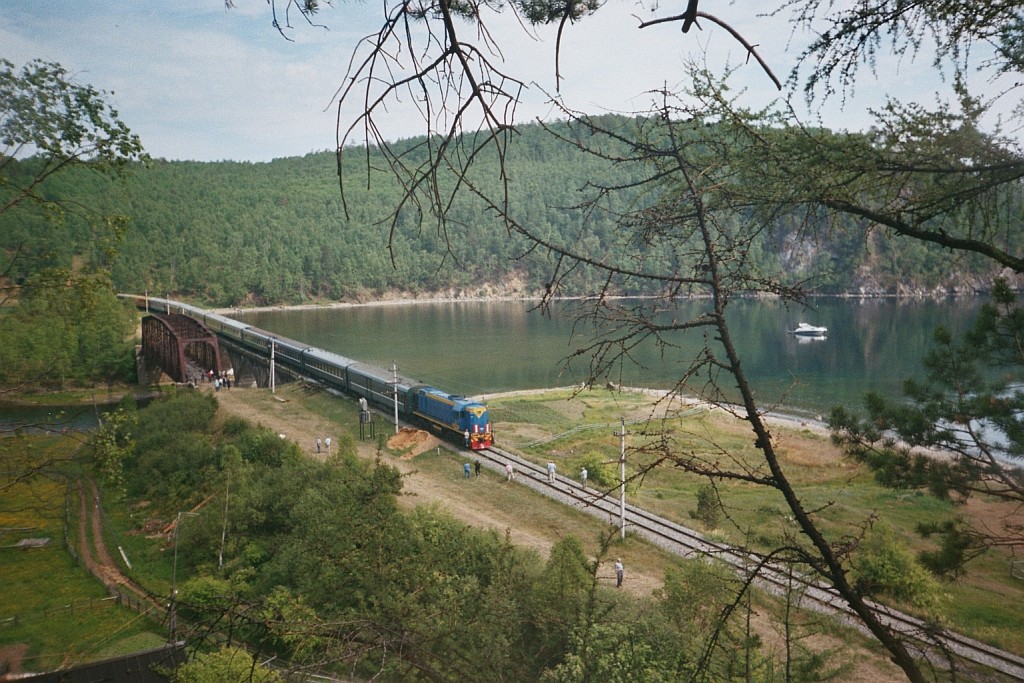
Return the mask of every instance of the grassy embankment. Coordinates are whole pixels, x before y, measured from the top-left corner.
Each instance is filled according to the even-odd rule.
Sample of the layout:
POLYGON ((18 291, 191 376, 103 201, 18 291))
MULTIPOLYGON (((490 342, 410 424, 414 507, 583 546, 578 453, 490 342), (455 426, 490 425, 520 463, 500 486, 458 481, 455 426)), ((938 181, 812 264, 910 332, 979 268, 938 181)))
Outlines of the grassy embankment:
MULTIPOLYGON (((962 514, 991 528, 1006 515, 1022 516, 1018 509, 979 499, 959 508, 918 491, 898 491, 878 486, 867 468, 845 459, 823 431, 782 423, 773 429, 785 471, 807 510, 817 510, 816 518, 822 530, 832 538, 858 535, 869 520, 891 528, 905 546, 915 551, 934 547, 914 532, 918 525, 962 514)), ((568 472, 574 472, 588 453, 606 462, 617 458, 620 442, 611 432, 619 415, 641 419, 664 416, 664 410, 651 408, 651 400, 643 394, 609 396, 607 392, 593 392, 570 401, 567 394, 553 395, 539 404, 524 397, 490 402, 496 419, 514 433, 515 422, 558 434, 584 423, 605 426, 523 450, 538 462, 550 455, 561 456, 568 472)), ((943 584, 944 596, 941 618, 948 626, 1014 652, 1024 652, 1024 614, 1016 607, 1024 603, 1024 583, 1009 576, 1010 553, 994 549, 971 564, 967 575, 960 582, 943 584)), ((788 509, 779 494, 771 489, 742 482, 718 482, 727 517, 717 529, 701 529, 730 543, 748 542, 763 550, 780 545, 793 531, 788 509)), ((672 436, 674 453, 696 453, 709 460, 766 471, 748 425, 719 411, 687 413, 684 407, 681 417, 651 424, 651 429, 663 427, 672 436)), ((669 466, 658 466, 628 488, 631 502, 688 526, 702 528, 689 514, 695 509, 696 491, 707 481, 669 466)), ((651 441, 639 424, 630 438, 630 446, 642 447, 651 441)), ((640 455, 630 463, 629 472, 635 474, 653 457, 640 455)))

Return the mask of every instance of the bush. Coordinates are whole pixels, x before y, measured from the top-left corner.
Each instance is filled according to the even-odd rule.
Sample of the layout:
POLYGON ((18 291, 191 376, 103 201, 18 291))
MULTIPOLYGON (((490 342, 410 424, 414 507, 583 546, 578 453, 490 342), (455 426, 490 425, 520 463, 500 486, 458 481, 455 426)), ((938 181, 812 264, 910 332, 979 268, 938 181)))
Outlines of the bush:
POLYGON ((876 527, 862 543, 852 561, 853 577, 858 590, 868 596, 886 596, 924 609, 934 609, 938 607, 940 596, 940 586, 934 577, 920 564, 892 530, 885 527, 876 527))
MULTIPOLYGON (((619 483, 618 474, 614 465, 603 461, 596 455, 591 455, 584 458, 580 464, 581 466, 586 468, 588 472, 588 484, 600 488, 610 488, 619 483)), ((578 476, 578 471, 572 474, 572 476, 578 476)))
POLYGON ((720 521, 722 512, 721 505, 716 489, 710 484, 705 484, 698 489, 696 497, 696 510, 690 513, 691 518, 699 520, 708 531, 717 528, 720 521))
POLYGON ((283 680, 280 674, 255 662, 250 654, 240 648, 225 647, 215 652, 199 654, 190 662, 181 666, 176 673, 176 680, 180 683, 277 683, 283 680))

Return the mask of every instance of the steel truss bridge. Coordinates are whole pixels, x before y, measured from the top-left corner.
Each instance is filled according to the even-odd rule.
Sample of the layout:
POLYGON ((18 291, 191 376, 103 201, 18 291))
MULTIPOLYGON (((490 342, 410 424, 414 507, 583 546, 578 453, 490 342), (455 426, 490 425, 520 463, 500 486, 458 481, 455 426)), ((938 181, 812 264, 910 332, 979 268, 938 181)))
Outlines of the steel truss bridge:
MULTIPOLYGON (((199 384, 211 370, 218 375, 230 368, 236 384, 265 387, 271 386, 270 359, 239 345, 227 337, 220 337, 200 321, 184 313, 151 313, 142 318, 142 355, 146 368, 163 370, 173 382, 199 384)), ((279 365, 274 372, 276 384, 298 379, 294 373, 279 365)))
POLYGON ((219 375, 223 369, 218 337, 200 322, 184 314, 150 314, 142 319, 142 353, 148 366, 161 368, 173 380, 180 383, 199 382, 210 370, 219 375))

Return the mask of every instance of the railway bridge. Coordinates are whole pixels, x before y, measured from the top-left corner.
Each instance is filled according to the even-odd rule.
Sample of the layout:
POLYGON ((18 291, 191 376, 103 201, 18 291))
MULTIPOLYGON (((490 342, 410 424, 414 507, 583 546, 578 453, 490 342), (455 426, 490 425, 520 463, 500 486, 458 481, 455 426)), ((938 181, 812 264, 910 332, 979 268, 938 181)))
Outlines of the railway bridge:
POLYGON ((149 314, 142 319, 142 354, 148 367, 159 367, 173 380, 180 383, 197 382, 211 370, 218 375, 224 370, 217 336, 197 320, 184 314, 173 313, 169 314, 149 314))
POLYGON ((142 318, 142 354, 146 367, 162 369, 173 381, 181 383, 199 383, 211 370, 218 375, 230 369, 236 383, 267 387, 273 383, 281 383, 297 379, 287 369, 277 366, 271 379, 270 359, 234 343, 230 338, 220 337, 200 321, 186 313, 151 313, 142 318))

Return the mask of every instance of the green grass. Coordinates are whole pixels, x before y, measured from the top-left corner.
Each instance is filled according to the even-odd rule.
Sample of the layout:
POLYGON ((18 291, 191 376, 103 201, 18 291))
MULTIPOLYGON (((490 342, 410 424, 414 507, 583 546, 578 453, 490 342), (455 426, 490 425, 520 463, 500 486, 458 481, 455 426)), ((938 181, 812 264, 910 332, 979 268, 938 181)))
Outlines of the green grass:
POLYGON ((453 497, 457 496, 461 504, 482 512, 492 519, 505 517, 508 521, 507 529, 514 539, 528 536, 532 544, 543 543, 552 544, 571 534, 579 539, 588 553, 595 557, 599 552, 601 536, 615 536, 611 551, 628 557, 632 569, 656 576, 663 572, 667 562, 680 561, 630 534, 623 540, 619 539, 616 525, 538 495, 527 487, 507 484, 505 474, 483 469, 479 478, 475 477, 465 480, 461 467, 467 456, 441 447, 421 454, 413 461, 416 469, 428 475, 441 486, 447 486, 453 497))
MULTIPOLYGON (((139 641, 150 647, 165 641, 156 631, 157 625, 139 618, 138 614, 111 602, 101 583, 80 567, 64 546, 64 529, 66 488, 64 474, 74 474, 75 465, 61 461, 57 466, 46 469, 46 474, 6 489, 0 497, 0 528, 33 528, 28 532, 9 532, 0 537, 0 545, 11 545, 26 537, 47 537, 51 539, 47 547, 32 549, 0 548, 0 596, 0 645, 27 644, 28 652, 24 666, 28 670, 38 671, 130 653, 139 649, 139 641)), ((78 444, 71 438, 18 436, 0 439, 0 459, 10 468, 53 459, 60 461, 71 456, 78 444)))
MULTIPOLYGON (((946 519, 964 510, 919 491, 896 491, 878 486, 867 469, 843 458, 826 437, 804 430, 773 428, 786 476, 794 486, 805 509, 812 511, 821 530, 832 539, 856 537, 868 523, 885 525, 895 530, 902 543, 915 552, 933 547, 915 532, 918 524, 946 519)), ((499 443, 538 463, 554 458, 561 472, 572 476, 585 461, 597 459, 605 464, 609 488, 617 483, 620 440, 609 426, 619 414, 629 420, 663 412, 650 408, 652 398, 641 394, 610 395, 605 391, 591 391, 571 399, 569 393, 491 399, 488 403, 499 443), (574 410, 552 408, 552 399, 580 403, 575 423, 564 418, 574 410), (517 418, 515 425, 503 425, 502 418, 511 411, 517 418), (530 448, 524 444, 559 435, 563 436, 530 448)), ((644 434, 644 424, 627 424, 628 501, 730 543, 747 543, 764 550, 781 544, 797 532, 784 498, 773 488, 744 482, 716 481, 728 515, 717 530, 707 530, 691 517, 698 488, 708 481, 664 462, 654 466, 655 455, 644 450, 655 438, 644 434), (642 479, 636 475, 649 466, 642 479)), ((1024 653, 1024 582, 1009 577, 1009 555, 996 549, 970 564, 968 574, 960 582, 943 584, 945 594, 940 619, 950 627, 1013 652, 1024 653)), ((692 454, 707 462, 720 462, 734 470, 738 462, 766 475, 761 454, 754 447, 752 433, 745 423, 727 420, 720 414, 685 414, 653 425, 652 429, 664 427, 671 438, 671 454, 692 454)))
MULTIPOLYGON (((131 507, 125 500, 114 493, 108 491, 104 493, 105 528, 107 545, 116 560, 120 561, 118 546, 122 548, 131 565, 130 569, 121 563, 120 570, 137 584, 158 595, 169 594, 172 565, 164 540, 152 538, 138 531, 146 526, 151 517, 146 506, 131 507)), ((166 519, 161 518, 160 526, 166 525, 166 519)))
POLYGON ((489 406, 489 415, 494 422, 542 424, 552 429, 561 430, 569 429, 571 424, 564 415, 550 406, 525 399, 511 400, 498 406, 489 406))

